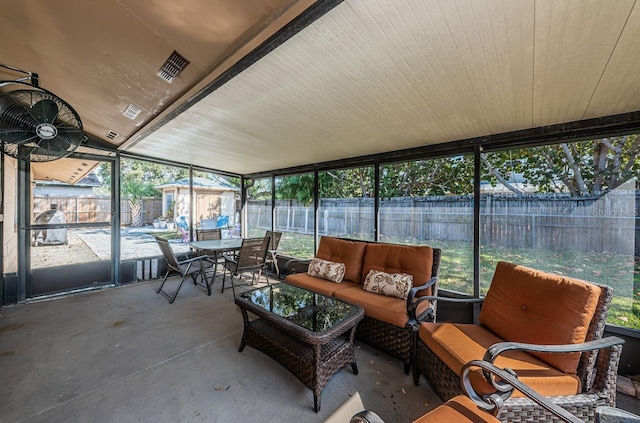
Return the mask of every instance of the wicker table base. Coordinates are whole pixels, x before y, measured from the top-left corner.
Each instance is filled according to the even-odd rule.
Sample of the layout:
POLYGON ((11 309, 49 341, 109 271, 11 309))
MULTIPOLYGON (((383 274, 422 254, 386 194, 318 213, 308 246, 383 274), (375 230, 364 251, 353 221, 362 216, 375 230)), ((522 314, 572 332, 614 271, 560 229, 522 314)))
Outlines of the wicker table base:
POLYGON ((356 326, 363 316, 363 312, 361 308, 331 329, 321 332, 317 332, 306 330, 296 325, 287 319, 256 306, 239 295, 236 299, 236 304, 240 307, 244 321, 244 332, 239 349, 240 353, 248 345, 268 355, 287 369, 294 375, 306 386, 314 392, 314 409, 317 413, 321 407, 321 392, 333 375, 347 365, 351 365, 354 374, 358 374, 353 345, 356 326), (250 320, 248 312, 257 315, 258 319, 250 320))
POLYGON ((286 368, 314 393, 314 411, 319 412, 321 404, 321 392, 332 376, 345 366, 350 363, 353 371, 357 375, 358 371, 352 343, 345 336, 341 336, 323 345, 312 346, 294 338, 271 323, 262 318, 251 322, 245 328, 239 351, 242 352, 245 346, 248 345, 268 355, 286 368), (316 354, 319 358, 316 363, 316 354))

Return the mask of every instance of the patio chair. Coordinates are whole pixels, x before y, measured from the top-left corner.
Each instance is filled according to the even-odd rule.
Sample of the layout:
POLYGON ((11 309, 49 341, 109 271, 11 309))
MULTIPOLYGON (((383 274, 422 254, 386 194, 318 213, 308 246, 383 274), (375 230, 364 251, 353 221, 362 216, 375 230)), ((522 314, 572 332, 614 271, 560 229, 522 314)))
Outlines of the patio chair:
POLYGON ((277 260, 277 252, 282 233, 280 232, 267 231, 265 236, 270 238, 270 240, 266 262, 267 265, 272 264, 275 270, 275 274, 279 279, 280 275, 279 268, 277 260))
POLYGON ((213 240, 220 240, 221 238, 221 229, 217 228, 215 229, 196 229, 196 241, 213 240))
MULTIPOLYGON (((512 368, 523 382, 575 415, 585 419, 592 419, 597 406, 615 406, 616 378, 623 340, 614 337, 602 339, 607 314, 613 293, 610 287, 552 274, 505 262, 499 262, 485 299, 450 299, 439 297, 422 297, 417 301, 483 302, 478 324, 438 323, 431 322, 421 323, 414 333, 412 363, 414 383, 418 386, 420 375, 424 375, 432 389, 445 401, 464 392, 460 383, 462 365, 466 362, 482 358, 499 366, 512 368)), ((552 418, 547 412, 529 399, 515 396, 508 399, 498 418, 503 421, 519 418, 523 421, 533 415, 552 418)), ((480 374, 470 376, 482 379, 480 374)))
MULTIPOLYGON (((196 231, 196 241, 214 240, 218 240, 222 239, 221 233, 221 229, 218 228, 214 229, 202 229, 198 228, 196 231)), ((224 258, 217 252, 206 250, 202 252, 207 255, 212 261, 216 266, 224 263, 224 258)), ((213 273, 215 276, 215 268, 213 273)))
MULTIPOLYGON (((551 415, 554 421, 577 423, 584 421, 543 396, 525 384, 508 368, 502 369, 486 361, 475 360, 465 364, 462 368, 462 387, 466 395, 459 395, 451 399, 414 421, 414 423, 443 422, 499 423, 496 417, 506 405, 505 400, 517 391, 551 415), (494 388, 492 394, 480 395, 474 388, 472 372, 476 368, 481 370, 492 384, 494 388)), ((350 423, 385 423, 374 411, 362 411, 353 416, 350 423)), ((610 412, 609 407, 603 407, 596 410, 595 416, 597 421, 613 422, 611 420, 598 419, 610 412)), ((526 421, 542 421, 542 415, 539 419, 533 416, 526 421)), ((638 417, 622 411, 625 417, 631 418, 638 417)), ((630 422, 636 420, 624 420, 630 422)))
POLYGON ((210 296, 210 284, 206 277, 205 271, 213 265, 205 255, 191 258, 179 261, 169 244, 168 240, 160 237, 154 237, 167 263, 167 271, 160 286, 155 293, 161 293, 169 299, 169 303, 173 303, 186 278, 191 277, 195 286, 196 284, 206 288, 210 296), (180 275, 181 279, 177 287, 173 293, 162 290, 168 277, 171 273, 180 275), (200 277, 200 282, 198 282, 198 274, 200 277))
POLYGON ((222 287, 221 292, 224 292, 227 270, 230 274, 231 282, 234 298, 235 294, 234 276, 239 276, 243 273, 252 273, 251 285, 255 282, 256 276, 257 275, 258 280, 264 270, 267 284, 270 285, 268 275, 265 269, 266 263, 266 258, 270 237, 263 238, 247 238, 243 239, 241 248, 236 256, 231 256, 223 253, 224 261, 224 269, 222 287))

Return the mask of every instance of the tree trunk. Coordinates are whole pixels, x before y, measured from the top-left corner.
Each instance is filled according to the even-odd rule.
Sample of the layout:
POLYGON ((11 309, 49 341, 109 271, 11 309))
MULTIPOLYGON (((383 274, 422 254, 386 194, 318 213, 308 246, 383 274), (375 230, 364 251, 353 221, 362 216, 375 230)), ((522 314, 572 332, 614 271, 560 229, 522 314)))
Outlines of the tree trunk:
POLYGON ((481 159, 482 161, 488 169, 490 173, 496 177, 500 183, 501 183, 508 189, 518 195, 523 195, 524 193, 520 190, 507 181, 505 177, 490 163, 485 154, 481 154, 481 159))
POLYGON ((141 207, 142 203, 140 201, 130 200, 131 221, 131 225, 134 227, 138 227, 142 226, 142 220, 141 207))

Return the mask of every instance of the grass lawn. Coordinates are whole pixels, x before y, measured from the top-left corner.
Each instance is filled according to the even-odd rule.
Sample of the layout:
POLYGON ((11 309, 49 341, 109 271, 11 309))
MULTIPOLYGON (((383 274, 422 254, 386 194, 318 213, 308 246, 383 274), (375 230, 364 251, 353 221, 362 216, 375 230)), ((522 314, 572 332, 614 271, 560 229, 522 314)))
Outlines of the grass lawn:
MULTIPOLYGON (((614 297, 607 321, 612 324, 640 330, 640 273, 635 267, 633 257, 607 253, 564 251, 549 251, 509 248, 498 246, 482 246, 481 251, 481 270, 480 274, 481 290, 484 295, 488 288, 498 261, 508 261, 550 272, 608 285, 614 288, 614 297)), ((470 294, 473 292, 473 244, 463 242, 423 241, 395 238, 384 238, 384 242, 412 245, 428 245, 442 249, 442 254, 439 275, 439 283, 442 288, 470 294)), ((299 258, 313 258, 313 236, 299 233, 283 233, 279 249, 281 254, 299 258)), ((253 230, 249 236, 264 236, 264 230, 253 230)))

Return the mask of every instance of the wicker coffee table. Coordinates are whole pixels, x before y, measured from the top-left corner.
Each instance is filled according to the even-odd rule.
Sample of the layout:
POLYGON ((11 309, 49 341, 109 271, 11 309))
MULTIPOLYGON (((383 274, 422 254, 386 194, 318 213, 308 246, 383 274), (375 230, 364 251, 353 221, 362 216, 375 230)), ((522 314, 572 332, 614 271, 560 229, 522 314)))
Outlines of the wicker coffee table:
POLYGON ((244 321, 244 331, 239 351, 243 351, 245 345, 249 345, 268 355, 286 368, 314 392, 314 411, 319 412, 321 405, 321 392, 332 376, 345 366, 350 363, 354 374, 358 373, 353 345, 355 331, 357 324, 364 316, 363 308, 284 283, 280 283, 239 294, 235 297, 235 303, 240 307, 244 321), (248 312, 258 317, 250 320, 248 312))

